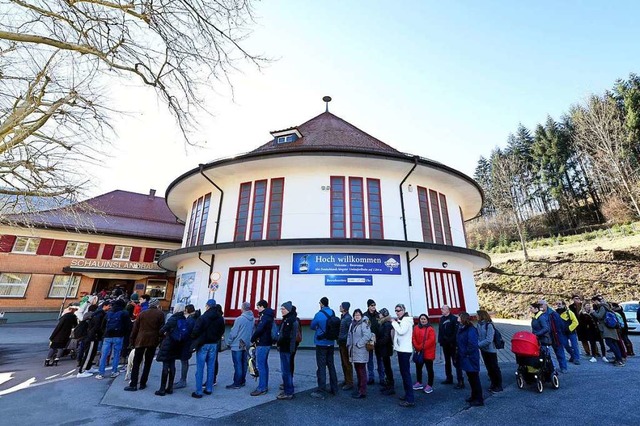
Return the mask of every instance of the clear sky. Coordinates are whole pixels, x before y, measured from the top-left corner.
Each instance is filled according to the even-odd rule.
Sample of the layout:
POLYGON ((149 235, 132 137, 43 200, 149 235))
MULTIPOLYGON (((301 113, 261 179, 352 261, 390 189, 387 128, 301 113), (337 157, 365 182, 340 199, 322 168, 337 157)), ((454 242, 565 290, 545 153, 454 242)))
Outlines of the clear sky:
POLYGON ((143 193, 154 187, 160 196, 177 176, 203 162, 251 151, 271 138, 268 132, 304 123, 324 110, 323 95, 332 95, 331 112, 401 151, 430 158, 472 175, 479 157, 506 143, 507 136, 521 123, 530 128, 545 120, 548 114, 556 119, 591 93, 609 89, 616 79, 640 72, 640 2, 634 1, 456 1, 292 1, 270 0, 256 4, 256 25, 246 45, 250 51, 276 59, 260 72, 248 64, 232 77, 235 90, 234 102, 223 82, 216 85, 217 93, 205 94, 213 116, 202 115, 197 139, 203 142, 203 149, 185 147, 172 120, 149 90, 122 84, 110 90, 116 105, 130 112, 116 122, 117 137, 103 166, 88 169, 93 184, 88 196, 119 189, 143 193))

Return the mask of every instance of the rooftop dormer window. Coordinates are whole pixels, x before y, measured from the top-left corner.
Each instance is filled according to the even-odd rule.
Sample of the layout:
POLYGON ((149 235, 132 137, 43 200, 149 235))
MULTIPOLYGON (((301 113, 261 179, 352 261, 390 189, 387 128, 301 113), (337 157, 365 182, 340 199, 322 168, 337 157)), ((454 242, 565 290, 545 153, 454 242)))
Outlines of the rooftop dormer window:
POLYGON ((283 144, 290 143, 294 142, 302 137, 302 135, 297 128, 290 128, 282 130, 271 132, 271 134, 274 138, 275 144, 283 144))

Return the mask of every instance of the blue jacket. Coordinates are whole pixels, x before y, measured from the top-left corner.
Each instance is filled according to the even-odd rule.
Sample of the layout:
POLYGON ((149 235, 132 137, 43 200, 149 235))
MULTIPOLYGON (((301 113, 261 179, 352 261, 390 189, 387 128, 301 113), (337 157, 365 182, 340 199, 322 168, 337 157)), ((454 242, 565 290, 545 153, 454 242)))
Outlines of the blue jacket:
POLYGON ((545 346, 549 346, 551 344, 550 329, 548 316, 541 312, 538 312, 532 319, 531 328, 532 326, 532 333, 536 335, 540 344, 545 346))
POLYGON ((314 344, 317 346, 334 346, 334 341, 328 340, 322 340, 318 339, 318 335, 323 334, 326 329, 326 326, 328 319, 327 315, 332 316, 334 315, 334 311, 328 307, 324 307, 316 313, 311 323, 310 328, 315 331, 314 338, 314 344), (326 312, 327 316, 322 312, 326 312))
POLYGON ((457 337, 458 359, 459 360, 461 369, 467 372, 480 372, 480 353, 478 343, 478 330, 472 325, 465 326, 460 325, 457 337))
POLYGON ((251 343, 257 343, 257 346, 270 346, 274 343, 272 339, 272 327, 275 316, 274 312, 271 308, 267 308, 262 311, 259 322, 251 338, 251 343))
POLYGON ((549 324, 549 329, 551 340, 551 345, 555 347, 563 346, 563 340, 566 340, 564 333, 566 326, 564 322, 558 313, 552 308, 548 307, 547 311, 543 313, 543 316, 546 316, 549 324))

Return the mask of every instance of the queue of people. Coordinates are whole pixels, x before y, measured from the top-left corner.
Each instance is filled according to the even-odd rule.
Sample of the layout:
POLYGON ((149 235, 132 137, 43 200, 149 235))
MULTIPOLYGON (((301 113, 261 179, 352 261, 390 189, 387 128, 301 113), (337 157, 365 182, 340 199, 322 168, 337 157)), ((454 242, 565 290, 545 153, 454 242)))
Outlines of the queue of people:
MULTIPOLYGON (((273 345, 278 348, 282 380, 276 400, 294 399, 295 356, 302 339, 302 329, 296 308, 290 300, 279 306, 282 319, 278 325, 275 312, 266 300, 258 301, 255 308, 260 316, 256 319, 250 302, 241 303, 241 315, 235 319, 225 343, 224 312, 214 299, 207 300, 203 314, 192 305, 176 304, 170 317, 166 321, 156 298, 134 295, 129 299, 121 293, 115 297, 88 297, 79 323, 77 314, 81 307, 73 304, 66 310, 52 334, 50 348, 45 365, 56 365, 72 337, 80 341, 78 357, 78 377, 107 378, 107 365, 111 365, 110 378, 118 377, 122 368, 126 368, 128 384, 123 390, 131 392, 146 389, 153 360, 163 363, 157 396, 171 395, 175 389, 187 387, 189 360, 195 353, 196 363, 193 398, 199 399, 212 394, 217 383, 219 352, 227 347, 231 350, 233 365, 233 380, 225 389, 236 390, 246 387, 250 349, 255 351, 257 386, 249 394, 258 397, 269 393, 269 355, 273 345), (176 381, 178 359, 181 363, 180 378, 176 381), (100 352, 99 362, 94 366, 95 356, 100 352)), ((484 406, 483 388, 479 377, 481 357, 490 381, 489 392, 503 392, 502 375, 498 361, 498 332, 487 310, 477 310, 477 325, 473 324, 468 313, 452 314, 448 306, 442 306, 438 333, 432 328, 427 314, 420 314, 416 324, 404 305, 398 303, 393 309, 393 316, 386 307, 378 310, 374 300, 369 299, 365 310, 358 308, 351 311, 351 302, 341 302, 338 316, 330 306, 328 298, 322 297, 310 326, 314 334, 317 388, 311 394, 312 398, 324 399, 338 394, 339 390, 350 391, 354 399, 365 399, 377 375, 380 392, 386 396, 395 395, 397 389, 391 360, 395 352, 402 385, 399 406, 414 407, 416 392, 434 393, 436 347, 439 343, 443 352, 445 380, 439 384, 465 390, 465 374, 471 393, 466 400, 470 406, 484 406), (339 384, 334 358, 335 342, 338 348, 343 379, 339 384), (414 364, 416 382, 412 380, 411 364, 414 364)), ((532 330, 545 350, 555 353, 559 372, 567 373, 568 363, 580 364, 580 341, 590 362, 604 361, 623 367, 627 356, 634 356, 633 347, 625 331, 626 320, 616 304, 610 304, 600 295, 594 296, 588 304, 575 294, 570 305, 561 300, 556 302, 554 310, 544 299, 531 304, 532 330), (606 357, 605 342, 613 354, 613 361, 606 357)))

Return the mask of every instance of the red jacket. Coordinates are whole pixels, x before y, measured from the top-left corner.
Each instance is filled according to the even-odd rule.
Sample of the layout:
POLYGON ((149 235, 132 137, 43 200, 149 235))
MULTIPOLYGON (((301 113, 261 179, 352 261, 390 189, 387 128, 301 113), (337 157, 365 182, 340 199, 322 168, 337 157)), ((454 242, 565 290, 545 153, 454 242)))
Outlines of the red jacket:
POLYGON ((434 329, 429 325, 425 327, 420 327, 419 325, 415 325, 413 331, 413 338, 412 336, 413 347, 418 351, 423 351, 424 358, 428 360, 434 360, 436 355, 436 338, 434 329))

